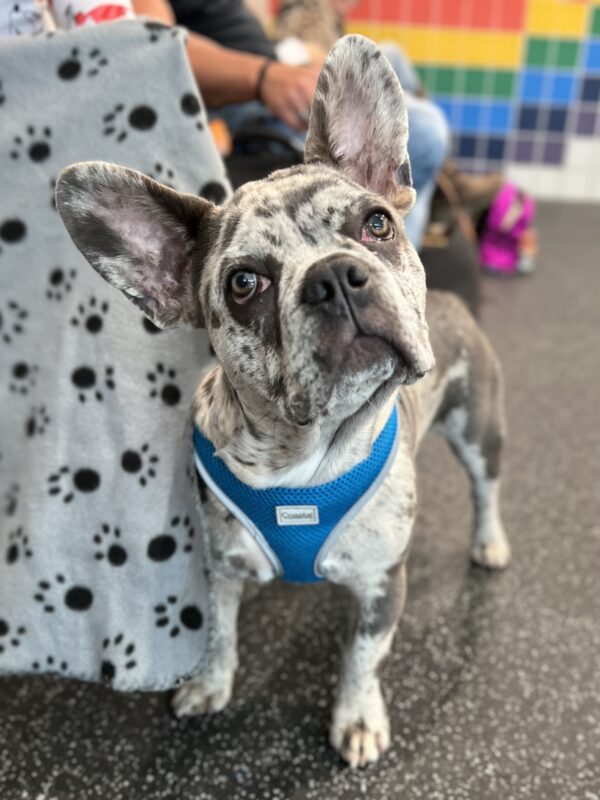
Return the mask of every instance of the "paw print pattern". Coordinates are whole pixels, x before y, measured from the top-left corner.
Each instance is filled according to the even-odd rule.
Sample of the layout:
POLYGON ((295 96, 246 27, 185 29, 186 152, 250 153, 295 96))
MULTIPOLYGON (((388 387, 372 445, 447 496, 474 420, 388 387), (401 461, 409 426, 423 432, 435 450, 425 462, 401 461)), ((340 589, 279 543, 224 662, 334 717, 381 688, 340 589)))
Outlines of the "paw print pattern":
POLYGON ((161 38, 165 35, 170 35, 171 37, 175 37, 179 35, 179 31, 177 28, 171 27, 155 21, 149 21, 144 23, 144 27, 149 33, 149 41, 153 43, 157 42, 161 38))
POLYGON ((178 540, 182 535, 185 540, 183 544, 183 551, 187 553, 191 552, 193 548, 193 540, 195 536, 195 531, 187 514, 183 519, 179 516, 175 516, 171 520, 170 528, 169 532, 159 534, 151 539, 148 545, 147 554, 150 560, 157 562, 163 562, 168 560, 175 554, 178 544, 178 540))
POLYGON ((100 474, 91 468, 80 468, 74 472, 67 466, 63 466, 57 472, 50 475, 48 479, 48 495, 61 497, 65 504, 72 502, 75 497, 77 492, 88 494, 97 490, 100 485, 100 474))
POLYGON ((190 631, 195 632, 199 631, 203 625, 203 617, 202 613, 198 607, 194 605, 187 605, 179 609, 177 607, 178 603, 178 599, 176 595, 171 595, 166 598, 164 602, 159 604, 154 607, 155 619, 155 627, 168 629, 171 638, 175 638, 181 633, 182 627, 190 631))
POLYGON ((95 297, 91 297, 87 304, 80 304, 77 310, 77 314, 71 318, 70 322, 73 327, 83 327, 90 333, 94 335, 100 333, 103 327, 105 318, 108 311, 109 307, 107 302, 99 302, 95 297))
POLYGON ((13 393, 24 395, 28 395, 31 390, 35 387, 37 380, 39 369, 36 365, 31 365, 24 362, 16 362, 11 369, 11 377, 9 383, 9 390, 13 393))
POLYGON ((68 57, 59 64, 57 70, 58 77, 62 80, 69 81, 74 80, 82 74, 85 74, 90 77, 94 77, 109 63, 98 48, 91 49, 86 55, 82 54, 79 48, 73 48, 68 57))
POLYGON ((154 172, 149 172, 149 177, 175 190, 175 185, 171 182, 175 179, 175 172, 169 168, 165 167, 160 163, 158 161, 154 166, 154 172))
POLYGON ((218 205, 220 205, 225 199, 227 195, 227 191, 225 187, 221 182, 215 181, 208 181, 201 186, 198 193, 198 195, 218 205))
POLYGON ((71 381, 78 391, 78 400, 83 403, 90 399, 94 398, 98 401, 103 401, 104 396, 101 390, 102 386, 111 391, 115 389, 114 374, 114 368, 110 366, 106 366, 99 376, 92 367, 82 365, 73 370, 71 377, 71 381))
POLYGON ((119 669, 129 670, 134 669, 137 665, 135 653, 136 648, 134 642, 126 642, 124 634, 120 633, 113 639, 105 638, 103 642, 103 658, 101 664, 100 671, 102 679, 109 683, 113 681, 119 669))
POLYGON ((121 459, 121 466, 125 472, 137 476, 139 483, 142 487, 146 486, 149 480, 156 477, 156 465, 159 461, 159 457, 150 451, 149 444, 145 443, 138 451, 130 449, 123 452, 121 459))
POLYGON ((43 435, 51 421, 45 405, 41 405, 32 407, 29 415, 25 423, 25 433, 28 438, 43 435))
POLYGON ((153 323, 149 318, 144 315, 142 318, 142 323, 144 328, 148 333, 152 335, 162 333, 163 329, 160 328, 153 323))
POLYGON ((56 267, 48 273, 48 283, 46 291, 46 297, 51 300, 61 301, 67 293, 71 291, 73 283, 77 273, 75 269, 65 270, 60 267, 56 267))
MULTIPOLYGON (((15 218, 9 218, 3 220, 0 224, 0 241, 11 245, 19 243, 25 238, 27 230, 27 226, 21 219, 15 218)), ((1 247, 0 249, 0 254, 3 252, 1 247)))
POLYGON ((68 663, 65 661, 58 661, 53 655, 49 655, 40 661, 35 661, 30 665, 33 671, 40 671, 44 665, 44 668, 48 671, 65 673, 68 669, 68 663))
POLYGON ((181 398, 181 392, 175 381, 176 375, 176 371, 170 368, 166 368, 162 363, 157 363, 154 371, 147 373, 147 379, 151 385, 149 394, 151 398, 155 398, 159 397, 165 405, 174 406, 178 404, 181 398))
POLYGON ((4 496, 4 515, 7 517, 14 517, 17 512, 19 504, 20 486, 15 483, 10 486, 4 496))
POLYGON ((24 135, 14 137, 13 141, 14 147, 10 153, 10 157, 15 160, 21 158, 24 151, 31 161, 39 163, 48 159, 51 154, 51 148, 49 142, 52 133, 50 127, 45 127, 39 131, 32 126, 28 126, 24 135))
POLYGON ((187 117, 195 119, 196 127, 200 130, 204 129, 204 125, 202 121, 200 103, 197 95, 190 93, 185 93, 180 100, 180 107, 183 114, 187 117))
POLYGON ((42 605, 44 612, 49 613, 54 613, 59 602, 63 603, 70 610, 81 612, 89 610, 93 603, 93 594, 89 588, 78 585, 74 585, 67 588, 65 576, 57 573, 53 583, 50 579, 38 581, 38 590, 33 597, 35 601, 42 605))
POLYGON ((4 618, 0 618, 0 655, 7 651, 8 647, 11 646, 15 648, 20 646, 22 638, 27 633, 27 629, 23 626, 19 626, 13 629, 8 621, 4 618))
POLYGON ((116 136, 116 141, 119 143, 127 139, 129 131, 125 126, 128 124, 131 129, 141 132, 147 131, 153 128, 156 123, 158 118, 156 112, 150 107, 146 105, 138 105, 132 108, 127 115, 126 120, 124 119, 125 107, 123 104, 117 104, 114 109, 103 117, 104 126, 103 133, 106 136, 116 136))
POLYGON ((94 544, 99 548, 94 554, 95 559, 99 561, 106 559, 109 564, 115 567, 122 566, 127 560, 127 552, 124 547, 120 544, 121 530, 117 527, 111 528, 107 523, 101 524, 101 533, 94 535, 93 540, 94 544))
POLYGON ((9 301, 4 309, 0 308, 0 338, 7 344, 11 344, 16 336, 24 333, 24 329, 25 321, 28 316, 28 312, 24 309, 15 301, 9 301))
POLYGON ((9 533, 8 542, 8 547, 5 554, 5 560, 8 565, 12 565, 16 563, 22 558, 32 558, 33 552, 29 546, 29 538, 24 533, 22 525, 15 530, 9 533))

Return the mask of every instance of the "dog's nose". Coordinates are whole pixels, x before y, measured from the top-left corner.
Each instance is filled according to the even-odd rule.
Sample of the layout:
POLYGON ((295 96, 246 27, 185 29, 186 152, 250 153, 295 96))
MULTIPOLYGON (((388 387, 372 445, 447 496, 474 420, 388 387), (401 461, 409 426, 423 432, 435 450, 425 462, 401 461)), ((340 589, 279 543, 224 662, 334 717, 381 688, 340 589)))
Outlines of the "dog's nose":
POLYGON ((318 307, 320 310, 334 316, 341 316, 348 311, 348 306, 362 294, 368 283, 368 273, 365 267, 346 257, 339 257, 334 260, 328 259, 324 262, 313 265, 308 272, 302 291, 302 302, 318 307))

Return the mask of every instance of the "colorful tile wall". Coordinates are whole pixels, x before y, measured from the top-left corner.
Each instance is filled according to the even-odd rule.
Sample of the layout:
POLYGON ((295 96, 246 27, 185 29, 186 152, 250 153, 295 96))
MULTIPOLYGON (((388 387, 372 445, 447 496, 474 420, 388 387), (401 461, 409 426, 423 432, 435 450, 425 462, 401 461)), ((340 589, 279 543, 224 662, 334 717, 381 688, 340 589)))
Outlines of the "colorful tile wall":
POLYGON ((403 47, 417 67, 427 91, 445 112, 454 134, 454 155, 462 167, 476 171, 503 169, 540 197, 566 197, 577 200, 600 199, 600 0, 384 0, 360 0, 351 16, 349 28, 379 41, 394 41, 403 47))

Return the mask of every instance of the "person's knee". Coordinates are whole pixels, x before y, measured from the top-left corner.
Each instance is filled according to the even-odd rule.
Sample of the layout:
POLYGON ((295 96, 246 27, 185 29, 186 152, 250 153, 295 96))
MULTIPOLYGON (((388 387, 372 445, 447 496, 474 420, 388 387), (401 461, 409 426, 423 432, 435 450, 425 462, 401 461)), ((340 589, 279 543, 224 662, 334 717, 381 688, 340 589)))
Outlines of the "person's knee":
POLYGON ((450 133, 447 121, 442 111, 430 101, 407 98, 407 106, 409 121, 409 134, 408 149, 412 167, 415 186, 418 190, 436 175, 448 154, 450 146, 450 133))

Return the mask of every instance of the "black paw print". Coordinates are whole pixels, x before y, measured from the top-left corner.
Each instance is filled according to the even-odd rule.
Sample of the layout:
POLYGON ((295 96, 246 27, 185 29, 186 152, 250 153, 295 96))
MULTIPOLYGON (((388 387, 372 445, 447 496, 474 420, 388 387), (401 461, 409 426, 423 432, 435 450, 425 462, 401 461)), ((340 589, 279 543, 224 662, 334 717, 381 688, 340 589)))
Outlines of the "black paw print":
POLYGON ((153 43, 156 42, 165 35, 170 35, 171 37, 175 37, 179 35, 179 29, 165 25, 162 23, 154 21, 149 21, 144 23, 144 27, 149 33, 149 41, 153 43))
POLYGON ((181 392, 178 386, 173 382, 176 377, 176 370, 169 368, 165 368, 162 363, 157 363, 154 371, 147 373, 147 379, 152 385, 149 393, 152 398, 160 397, 163 403, 169 406, 174 406, 178 404, 181 398, 181 392))
POLYGON ((48 671, 65 673, 68 669, 68 663, 65 661, 58 661, 53 655, 49 655, 41 661, 34 661, 31 665, 32 670, 39 671, 43 668, 48 671))
POLYGON ((28 395, 31 390, 35 387, 37 380, 37 375, 40 369, 35 365, 30 365, 24 362, 17 362, 12 366, 11 373, 11 378, 9 384, 9 388, 12 393, 24 395, 28 395))
POLYGON ((198 195, 218 205, 224 201, 227 195, 227 191, 224 185, 217 181, 208 181, 199 189, 198 195))
POLYGON ((96 297, 91 297, 87 304, 79 304, 77 311, 77 315, 73 316, 70 321, 71 325, 76 327, 81 326, 85 327, 88 332, 92 334, 98 334, 102 330, 105 318, 108 311, 109 307, 107 302, 98 302, 96 297))
POLYGON ((78 400, 83 403, 89 398, 94 398, 99 401, 103 401, 103 394, 101 390, 102 385, 109 390, 114 390, 115 386, 114 377, 114 367, 106 366, 99 376, 92 367, 86 366, 81 366, 72 371, 71 380, 73 384, 78 390, 78 400))
POLYGON ((175 172, 169 168, 165 167, 160 163, 157 162, 154 166, 154 172, 149 172, 148 175, 155 180, 175 190, 175 187, 172 182, 175 178, 175 172))
POLYGON ((87 56, 82 54, 78 48, 73 48, 68 58, 64 60, 58 65, 57 74, 60 79, 67 81, 73 80, 79 77, 82 71, 90 77, 96 76, 102 68, 108 65, 108 61, 97 47, 88 52, 87 56), (86 61, 85 66, 83 61, 86 61))
POLYGON ((204 127, 201 116, 201 106, 197 95, 192 93, 185 93, 180 100, 180 106, 181 110, 185 116, 195 118, 196 122, 196 127, 201 131, 204 127))
POLYGON ((24 626, 19 626, 13 630, 7 620, 3 618, 0 618, 0 655, 2 654, 11 646, 16 648, 20 646, 22 637, 26 634, 27 630, 24 626))
POLYGON ((182 517, 176 516, 171 519, 171 527, 169 532, 159 534, 151 539, 148 545, 147 554, 151 561, 162 562, 169 560, 175 553, 177 549, 178 537, 183 534, 185 541, 183 548, 184 552, 189 553, 193 549, 192 544, 195 535, 195 531, 191 524, 188 516, 182 517))
POLYGON ((154 607, 154 612, 156 617, 155 622, 156 627, 163 628, 169 628, 169 635, 173 638, 177 637, 181 632, 181 626, 191 631, 197 631, 201 629, 203 624, 203 617, 202 613, 198 607, 194 605, 187 605, 179 610, 176 607, 178 603, 178 597, 170 594, 164 602, 154 607))
POLYGON ((150 452, 149 444, 145 443, 138 451, 129 449, 123 452, 121 460, 121 465, 124 471, 130 474, 136 475, 141 486, 146 487, 148 480, 156 477, 156 472, 155 467, 159 460, 158 456, 150 452))
POLYGON ((7 517, 11 517, 15 516, 18 509, 19 502, 20 486, 15 483, 10 486, 4 496, 4 515, 7 517))
POLYGON ((3 309, 0 308, 0 336, 6 344, 11 344, 15 336, 24 333, 24 321, 28 316, 28 312, 24 309, 15 301, 9 301, 3 309))
POLYGON ((52 133, 50 127, 45 127, 38 132, 33 126, 27 126, 26 133, 22 136, 17 136, 13 138, 14 148, 10 153, 11 159, 19 159, 24 150, 32 162, 44 162, 51 154, 51 150, 49 142, 52 133))
POLYGON ((124 635, 121 633, 112 639, 106 638, 103 642, 103 657, 101 665, 101 678, 107 682, 113 681, 119 669, 131 670, 137 666, 135 658, 135 652, 136 648, 134 642, 126 642, 124 635))
POLYGON ((10 565, 17 563, 21 557, 30 558, 34 555, 29 546, 29 540, 28 536, 24 534, 23 528, 21 526, 9 533, 8 542, 8 547, 5 554, 5 562, 10 565))
MULTIPOLYGON (((138 105, 131 109, 127 115, 126 121, 132 129, 142 132, 152 129, 156 123, 158 118, 156 112, 150 107, 146 105, 138 105)), ((128 136, 128 132, 125 126, 123 115, 125 108, 123 104, 117 104, 114 109, 103 117, 103 121, 105 125, 102 133, 106 136, 116 135, 116 142, 123 142, 128 136)))
POLYGON ((146 331, 151 334, 155 334, 162 333, 164 329, 162 329, 157 326, 147 317, 143 315, 142 320, 143 326, 146 331))
POLYGON ((45 405, 41 405, 32 407, 30 414, 25 423, 25 435, 30 438, 44 434, 47 426, 51 421, 45 405))
POLYGON ((48 479, 48 494, 52 496, 57 496, 62 497, 64 503, 68 503, 72 502, 75 496, 75 491, 86 494, 96 491, 100 484, 100 474, 91 468, 81 468, 72 473, 69 467, 64 466, 56 472, 50 475, 48 479))
POLYGON ((66 270, 60 267, 56 267, 50 271, 48 278, 48 285, 46 291, 46 297, 50 300, 54 300, 61 301, 66 294, 71 291, 73 282, 76 276, 76 269, 66 270))
MULTIPOLYGON (((21 219, 15 218, 4 219, 0 224, 0 241, 11 245, 19 243, 25 238, 27 230, 26 224, 21 219)), ((0 249, 0 254, 3 252, 1 247, 0 249)))
POLYGON ((55 613, 58 602, 62 601, 66 607, 74 611, 87 611, 93 605, 93 594, 89 588, 82 586, 76 585, 66 588, 66 578, 61 574, 56 574, 54 585, 50 579, 38 581, 38 587, 39 591, 33 596, 35 601, 42 604, 44 612, 49 613, 55 613), (57 594, 59 599, 56 599, 57 594))
POLYGON ((106 559, 111 565, 116 567, 121 566, 127 561, 127 552, 119 542, 121 536, 121 532, 119 528, 115 527, 111 529, 109 525, 104 523, 101 527, 101 534, 95 534, 92 542, 103 549, 95 551, 94 556, 96 560, 102 560, 106 559))

